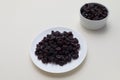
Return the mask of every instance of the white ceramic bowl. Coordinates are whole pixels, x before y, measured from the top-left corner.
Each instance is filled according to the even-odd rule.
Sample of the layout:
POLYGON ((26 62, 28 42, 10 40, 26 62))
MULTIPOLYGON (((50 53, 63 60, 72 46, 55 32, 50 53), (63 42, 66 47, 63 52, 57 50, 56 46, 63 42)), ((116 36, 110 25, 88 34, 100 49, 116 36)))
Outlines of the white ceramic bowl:
MULTIPOLYGON (((108 16, 108 15, 104 18, 100 20, 91 20, 84 17, 81 13, 81 8, 80 10, 80 17, 81 25, 86 28, 92 30, 97 30, 105 26, 107 22, 108 16)), ((108 10, 105 6, 101 4, 103 6, 108 10)), ((98 4, 99 4, 99 3, 98 2, 98 4)))
POLYGON ((34 64, 39 68, 44 71, 52 73, 62 73, 70 71, 74 69, 80 65, 82 63, 86 56, 87 50, 87 46, 86 42, 80 33, 79 33, 68 28, 62 27, 57 26, 57 27, 47 29, 43 31, 39 34, 38 35, 33 41, 30 52, 30 56, 34 64), (42 60, 38 60, 36 54, 35 56, 36 43, 37 45, 39 41, 40 42, 43 38, 45 36, 48 34, 50 34, 52 30, 57 31, 63 32, 64 31, 72 31, 72 32, 74 36, 75 37, 79 40, 80 48, 79 54, 79 58, 75 60, 73 60, 69 63, 68 63, 65 65, 61 66, 54 64, 49 64, 51 63, 45 64, 44 64, 40 61, 42 60))

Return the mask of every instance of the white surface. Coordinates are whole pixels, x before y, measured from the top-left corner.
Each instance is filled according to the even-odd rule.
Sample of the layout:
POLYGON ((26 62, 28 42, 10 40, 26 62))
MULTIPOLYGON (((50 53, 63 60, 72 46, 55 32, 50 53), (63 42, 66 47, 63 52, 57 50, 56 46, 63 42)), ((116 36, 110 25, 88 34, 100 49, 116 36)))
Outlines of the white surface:
POLYGON ((120 11, 118 8, 120 7, 120 2, 119 0, 93 0, 95 1, 100 2, 108 7, 110 14, 108 20, 108 26, 105 28, 98 31, 91 31, 87 30, 80 26, 80 19, 79 10, 81 6, 82 5, 86 2, 90 1, 94 1, 92 0, 0 0, 0 80, 76 80, 120 80, 120 20, 119 22, 120 14, 119 15, 120 11), (79 31, 86 39, 88 46, 88 53, 86 58, 83 64, 75 70, 68 73, 62 74, 56 75, 58 74, 51 74, 45 73, 38 69, 33 65, 29 55, 29 50, 31 46, 32 40, 44 27, 42 26, 54 25, 52 24, 68 26, 73 29, 79 31))
POLYGON ((54 28, 50 28, 43 31, 39 34, 38 35, 33 41, 30 52, 30 55, 33 62, 37 67, 47 72, 54 73, 62 73, 70 71, 74 69, 80 65, 82 63, 86 56, 87 50, 87 43, 86 42, 80 33, 77 32, 72 30, 73 29, 70 29, 65 26, 59 26, 55 25, 57 26, 50 26, 54 28), (53 64, 44 64, 39 60, 38 59, 36 55, 35 54, 36 45, 43 39, 46 35, 51 33, 51 31, 58 31, 62 32, 67 31, 67 32, 71 31, 72 32, 74 37, 78 39, 80 45, 79 58, 75 60, 73 60, 69 63, 65 64, 67 65, 61 66, 53 64))

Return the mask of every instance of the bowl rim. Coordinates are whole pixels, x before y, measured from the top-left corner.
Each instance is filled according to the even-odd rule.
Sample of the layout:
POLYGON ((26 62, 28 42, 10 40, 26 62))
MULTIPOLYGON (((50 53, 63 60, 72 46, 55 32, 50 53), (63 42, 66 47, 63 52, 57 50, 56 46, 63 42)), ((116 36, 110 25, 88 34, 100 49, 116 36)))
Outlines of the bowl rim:
POLYGON ((96 2, 90 2, 86 3, 83 3, 85 4, 81 6, 80 11, 80 15, 84 18, 90 21, 96 21, 94 22, 101 21, 108 18, 109 14, 109 11, 107 7, 100 3, 96 2), (98 20, 92 20, 85 17, 81 14, 81 10, 84 5, 87 4, 91 4, 92 3, 98 4, 106 8, 107 12, 107 16, 105 18, 98 20))

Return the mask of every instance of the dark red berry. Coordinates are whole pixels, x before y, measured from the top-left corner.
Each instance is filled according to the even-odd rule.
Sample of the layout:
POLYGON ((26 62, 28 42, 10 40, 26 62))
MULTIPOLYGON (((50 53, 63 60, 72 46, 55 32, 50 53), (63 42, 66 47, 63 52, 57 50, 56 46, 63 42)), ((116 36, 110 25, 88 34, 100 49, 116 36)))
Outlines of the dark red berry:
POLYGON ((80 56, 78 54, 74 54, 72 57, 74 59, 76 59, 80 56))

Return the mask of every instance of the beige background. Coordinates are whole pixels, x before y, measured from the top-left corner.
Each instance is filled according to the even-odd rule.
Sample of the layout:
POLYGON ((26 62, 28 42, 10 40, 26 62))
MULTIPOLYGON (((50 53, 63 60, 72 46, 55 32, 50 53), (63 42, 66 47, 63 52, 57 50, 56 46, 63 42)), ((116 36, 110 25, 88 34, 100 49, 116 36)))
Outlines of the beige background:
POLYGON ((107 6, 110 12, 107 27, 104 28, 98 31, 93 31, 87 30, 81 27, 80 23, 79 12, 80 6, 87 2, 91 2, 93 0, 0 0, 0 80, 53 80, 72 80, 70 79, 77 80, 120 80, 120 20, 119 22, 120 15, 120 11, 119 9, 120 5, 120 1, 118 0, 94 0, 95 2, 99 2, 107 6), (78 31, 85 37, 88 44, 88 53, 86 59, 82 65, 81 65, 76 69, 70 72, 63 74, 50 74, 42 71, 34 66, 29 56, 29 51, 31 44, 31 43, 34 38, 46 25, 46 27, 49 25, 66 25, 75 30, 78 31))

